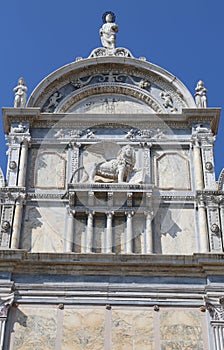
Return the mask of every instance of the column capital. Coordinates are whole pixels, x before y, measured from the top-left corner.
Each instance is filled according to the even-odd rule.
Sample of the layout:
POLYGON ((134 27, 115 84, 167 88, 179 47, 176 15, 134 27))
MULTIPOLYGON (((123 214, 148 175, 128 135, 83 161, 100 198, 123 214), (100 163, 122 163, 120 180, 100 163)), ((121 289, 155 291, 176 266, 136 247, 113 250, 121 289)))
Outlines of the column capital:
POLYGON ((152 219, 152 217, 154 213, 154 212, 152 208, 147 209, 149 210, 144 211, 144 215, 147 216, 149 215, 152 219))
POLYGON ((135 213, 134 211, 127 211, 126 210, 125 215, 127 215, 128 218, 132 217, 135 213))
POLYGON ((93 216, 95 213, 95 211, 93 210, 86 210, 86 214, 90 216, 93 216))
POLYGON ((0 297, 0 317, 3 318, 7 318, 7 314, 9 309, 13 302, 14 298, 14 293, 9 294, 8 296, 0 297))
POLYGON ((80 148, 82 144, 79 142, 69 141, 68 145, 67 146, 68 148, 75 149, 75 148, 78 149, 80 148))
POLYGON ((68 215, 70 215, 74 216, 76 212, 74 208, 73 210, 68 204, 66 207, 68 215))
POLYGON ((27 194, 22 192, 20 192, 16 198, 15 204, 18 205, 22 205, 26 204, 27 194))
POLYGON ((25 135, 27 136, 22 136, 21 138, 21 142, 20 142, 22 146, 27 147, 25 148, 29 148, 31 145, 31 136, 29 135, 25 135))
POLYGON ((198 207, 205 208, 205 203, 206 199, 204 195, 202 194, 197 197, 197 201, 198 207))
POLYGON ((205 305, 207 310, 208 310, 211 317, 212 321, 223 321, 224 323, 224 296, 217 298, 209 298, 205 297, 205 305))

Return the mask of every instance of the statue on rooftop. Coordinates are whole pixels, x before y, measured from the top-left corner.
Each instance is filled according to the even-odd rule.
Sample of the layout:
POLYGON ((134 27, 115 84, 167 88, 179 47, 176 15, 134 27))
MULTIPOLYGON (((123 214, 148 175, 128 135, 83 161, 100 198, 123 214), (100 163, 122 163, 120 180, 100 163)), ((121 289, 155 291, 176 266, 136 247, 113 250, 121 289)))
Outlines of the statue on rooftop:
POLYGON ((104 25, 100 28, 100 35, 102 44, 104 48, 111 50, 111 49, 115 49, 116 43, 116 34, 118 31, 118 27, 115 22, 116 17, 114 13, 112 12, 105 12, 102 17, 104 25))
POLYGON ((27 89, 27 88, 25 84, 25 81, 23 77, 22 77, 18 80, 18 84, 13 90, 15 93, 14 104, 14 108, 23 108, 25 107, 27 94, 26 95, 27 89))
POLYGON ((207 108, 207 90, 204 85, 204 82, 201 80, 199 80, 195 89, 196 92, 194 96, 195 96, 195 102, 197 107, 200 108, 207 108))

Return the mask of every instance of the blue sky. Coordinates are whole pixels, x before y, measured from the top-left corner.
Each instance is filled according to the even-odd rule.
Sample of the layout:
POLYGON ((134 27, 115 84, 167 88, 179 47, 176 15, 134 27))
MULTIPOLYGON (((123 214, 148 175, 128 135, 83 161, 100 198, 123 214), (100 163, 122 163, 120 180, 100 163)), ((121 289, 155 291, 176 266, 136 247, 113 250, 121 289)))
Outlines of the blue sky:
MULTIPOLYGON (((135 57, 145 56, 147 60, 164 68, 178 77, 188 88, 193 95, 196 84, 199 79, 203 80, 208 91, 208 107, 223 107, 224 103, 224 0, 197 0, 180 1, 174 0, 169 1, 131 0, 115 0, 111 2, 103 0, 66 0, 62 1, 42 0, 37 1, 29 0, 9 0, 1 2, 0 13, 0 41, 1 45, 0 68, 0 107, 13 107, 13 94, 12 90, 16 85, 19 77, 24 75, 28 88, 28 96, 43 78, 61 66, 74 61, 77 56, 87 57, 94 48, 101 46, 100 39, 98 33, 102 23, 102 14, 109 10, 115 12, 117 17, 116 21, 119 27, 119 32, 117 36, 117 46, 128 48, 135 57)), ((223 151, 224 147, 224 117, 222 111, 219 130, 215 147, 216 171, 217 178, 224 165, 223 151)), ((0 166, 5 170, 6 163, 4 135, 0 124, 0 166)))

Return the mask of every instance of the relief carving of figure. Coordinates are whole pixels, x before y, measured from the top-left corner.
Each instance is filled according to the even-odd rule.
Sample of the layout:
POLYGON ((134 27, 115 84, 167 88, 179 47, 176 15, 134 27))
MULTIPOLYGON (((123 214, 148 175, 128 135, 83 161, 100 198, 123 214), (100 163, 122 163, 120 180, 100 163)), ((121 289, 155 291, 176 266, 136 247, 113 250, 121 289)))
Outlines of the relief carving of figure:
POLYGON ((201 80, 199 80, 195 89, 196 92, 194 96, 195 96, 195 102, 197 107, 200 108, 207 108, 207 90, 204 85, 204 82, 201 80))
POLYGON ((171 108, 171 112, 177 111, 177 110, 173 105, 173 101, 171 96, 166 92, 161 92, 160 97, 161 95, 161 97, 164 101, 164 103, 163 104, 165 108, 171 107, 169 108, 171 108))
POLYGON ((119 151, 116 158, 105 162, 95 163, 92 169, 88 175, 86 171, 81 180, 81 182, 85 182, 89 180, 90 182, 94 182, 94 179, 96 175, 100 176, 106 179, 111 179, 118 183, 127 182, 129 176, 133 171, 136 160, 135 150, 130 146, 126 145, 119 151))
POLYGON ((115 22, 115 17, 114 13, 110 12, 107 12, 102 16, 104 24, 103 25, 100 29, 100 34, 102 45, 107 49, 112 50, 110 49, 115 49, 116 43, 116 34, 118 31, 118 27, 115 22))
POLYGON ((21 77, 18 81, 18 85, 12 90, 15 92, 14 104, 14 108, 23 108, 25 107, 27 94, 26 95, 27 89, 26 85, 25 87, 25 82, 24 78, 21 77))
POLYGON ((54 107, 54 108, 57 107, 58 103, 59 104, 58 100, 63 96, 58 92, 56 92, 50 97, 49 102, 50 103, 46 106, 45 111, 47 112, 51 112, 51 108, 54 107))
POLYGON ((27 130, 26 126, 24 126, 21 122, 17 125, 19 126, 13 127, 13 132, 16 133, 23 133, 27 130))

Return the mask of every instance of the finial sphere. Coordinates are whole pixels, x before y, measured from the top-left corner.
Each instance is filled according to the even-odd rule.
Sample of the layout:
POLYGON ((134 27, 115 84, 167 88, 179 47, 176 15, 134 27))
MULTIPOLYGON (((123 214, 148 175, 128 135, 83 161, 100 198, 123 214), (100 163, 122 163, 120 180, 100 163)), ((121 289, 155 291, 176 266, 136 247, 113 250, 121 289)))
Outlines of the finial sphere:
POLYGON ((112 21, 113 22, 115 22, 116 18, 116 15, 111 11, 106 11, 102 16, 103 23, 106 23, 106 19, 107 15, 111 15, 112 21))

